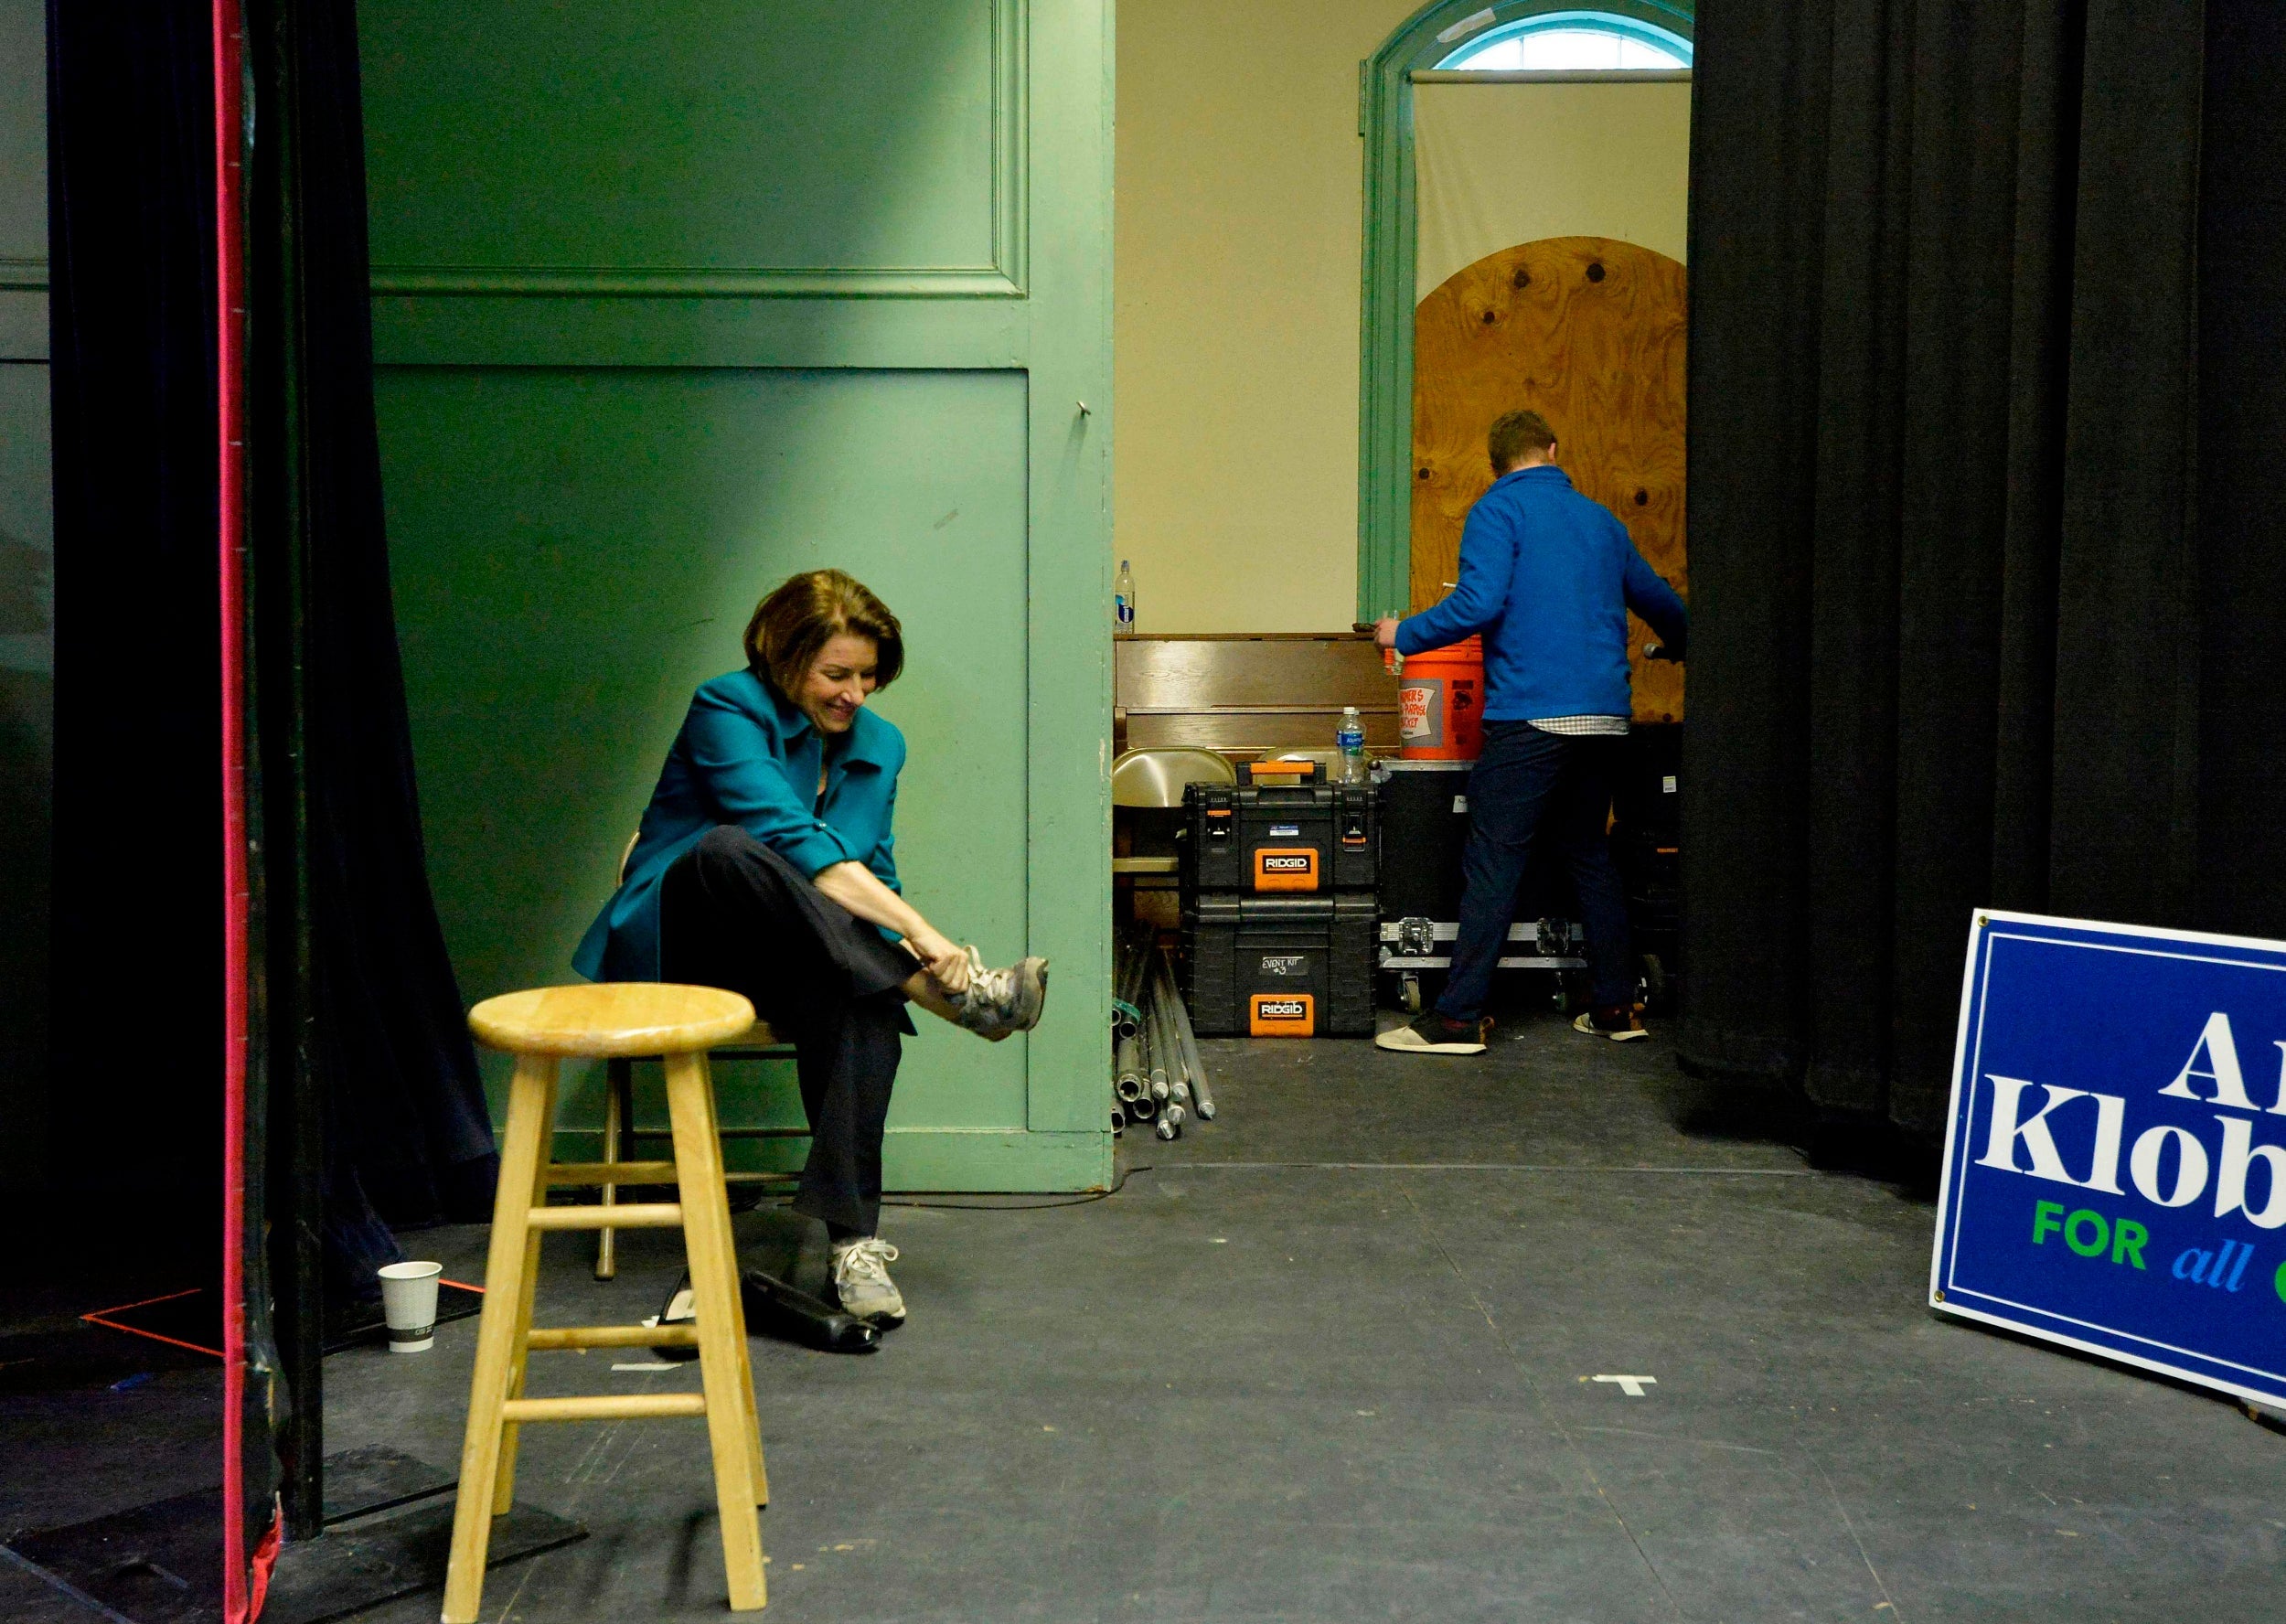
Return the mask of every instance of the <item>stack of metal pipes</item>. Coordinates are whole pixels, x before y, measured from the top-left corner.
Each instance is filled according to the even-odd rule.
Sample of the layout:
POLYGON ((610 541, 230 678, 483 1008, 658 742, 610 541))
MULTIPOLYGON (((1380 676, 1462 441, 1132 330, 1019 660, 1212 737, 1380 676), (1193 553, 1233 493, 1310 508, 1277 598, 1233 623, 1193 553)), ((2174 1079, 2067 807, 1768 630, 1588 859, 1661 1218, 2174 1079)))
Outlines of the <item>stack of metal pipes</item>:
POLYGON ((1122 936, 1117 946, 1113 1026, 1113 1095, 1110 1123, 1116 1136, 1129 1125, 1148 1126, 1159 1139, 1177 1139, 1190 1120, 1212 1120, 1215 1110, 1189 1015, 1177 987, 1170 964, 1151 926, 1145 924, 1122 936))

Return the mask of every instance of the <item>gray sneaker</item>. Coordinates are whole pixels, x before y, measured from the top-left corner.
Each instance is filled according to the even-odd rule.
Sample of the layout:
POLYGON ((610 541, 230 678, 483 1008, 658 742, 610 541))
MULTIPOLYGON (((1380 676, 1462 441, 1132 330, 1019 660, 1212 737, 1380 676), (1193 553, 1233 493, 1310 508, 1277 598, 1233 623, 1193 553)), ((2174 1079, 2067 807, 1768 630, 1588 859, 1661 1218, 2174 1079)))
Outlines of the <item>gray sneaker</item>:
POLYGON ((972 946, 967 949, 970 963, 970 983, 967 991, 954 999, 959 1025, 990 1041, 998 1042, 1015 1032, 1029 1031, 1038 1024, 1043 1008, 1048 978, 1048 959, 1029 956, 1006 968, 987 968, 977 949, 972 946))
POLYGON ((907 1314, 903 1298, 887 1273, 886 1265, 899 1258, 898 1249, 875 1236, 863 1236, 830 1245, 831 1277, 841 1307, 852 1316, 884 1330, 903 1323, 907 1314))

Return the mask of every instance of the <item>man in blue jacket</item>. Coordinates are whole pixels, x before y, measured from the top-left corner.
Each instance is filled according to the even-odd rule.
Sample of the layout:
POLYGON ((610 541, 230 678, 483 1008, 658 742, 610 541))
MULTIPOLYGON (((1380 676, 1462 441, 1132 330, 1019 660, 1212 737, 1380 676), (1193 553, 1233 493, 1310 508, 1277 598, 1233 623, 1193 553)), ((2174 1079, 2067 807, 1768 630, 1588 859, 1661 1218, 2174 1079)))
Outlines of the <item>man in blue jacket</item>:
POLYGON ((1390 616, 1377 625, 1378 642, 1409 656, 1481 635, 1485 652, 1484 749, 1469 779, 1469 828, 1458 931, 1447 985, 1435 1008, 1376 1040, 1382 1049, 1468 1055, 1484 1051, 1490 1022, 1481 1016, 1535 835, 1545 827, 1568 865, 1585 920, 1593 978, 1589 1010, 1574 1023, 1580 1031, 1622 1041, 1647 1036, 1634 1010, 1623 893, 1606 840, 1615 764, 1631 717, 1627 612, 1632 608, 1681 658, 1687 627, 1682 601, 1647 564, 1613 513, 1577 493, 1555 462, 1556 439, 1540 413, 1519 410, 1494 422, 1487 446, 1496 479, 1466 519, 1456 588, 1434 608, 1401 621, 1390 616))

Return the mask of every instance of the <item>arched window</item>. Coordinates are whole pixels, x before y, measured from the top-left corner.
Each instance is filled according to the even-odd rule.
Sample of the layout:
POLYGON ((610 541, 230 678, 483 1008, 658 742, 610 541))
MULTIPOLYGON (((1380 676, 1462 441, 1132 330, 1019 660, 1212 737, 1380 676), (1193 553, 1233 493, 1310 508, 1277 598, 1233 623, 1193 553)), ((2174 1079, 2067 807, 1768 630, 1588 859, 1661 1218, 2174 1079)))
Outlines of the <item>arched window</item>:
POLYGON ((1693 45, 1680 35, 1650 24, 1605 13, 1581 10, 1541 13, 1468 37, 1436 66, 1443 70, 1638 70, 1670 71, 1690 68, 1693 45))

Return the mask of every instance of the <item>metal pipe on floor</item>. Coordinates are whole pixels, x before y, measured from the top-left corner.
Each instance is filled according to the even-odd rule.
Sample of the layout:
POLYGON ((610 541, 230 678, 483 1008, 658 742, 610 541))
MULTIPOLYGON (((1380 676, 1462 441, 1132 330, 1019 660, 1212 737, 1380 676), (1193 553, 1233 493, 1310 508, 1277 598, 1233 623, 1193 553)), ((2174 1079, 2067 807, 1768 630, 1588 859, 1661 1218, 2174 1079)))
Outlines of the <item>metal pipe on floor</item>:
POLYGON ((1170 1141, 1178 1138, 1180 1132, 1180 1125, 1162 1118, 1155 1124, 1154 1131, 1159 1139, 1170 1141))
POLYGON ((1170 1087, 1187 1082, 1187 1071, 1176 1031, 1172 1010, 1180 1000, 1174 986, 1171 969, 1163 952, 1154 954, 1150 1012, 1159 1033, 1159 1050, 1166 1057, 1170 1087))
POLYGON ((1147 1122, 1152 1120, 1159 1111, 1158 1102, 1147 1091, 1127 1103, 1126 1107, 1130 1122, 1147 1122))
POLYGON ((1138 1043, 1136 1038, 1128 1037, 1118 1041, 1116 1061, 1115 1092, 1122 1102, 1131 1102, 1146 1091, 1140 1067, 1138 1043))
POLYGON ((1191 1086, 1196 1114, 1202 1120, 1212 1120, 1215 1111, 1205 1072, 1187 1008, 1178 993, 1170 1011, 1175 1024, 1178 1044, 1184 1052, 1185 1066, 1191 1086))

